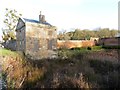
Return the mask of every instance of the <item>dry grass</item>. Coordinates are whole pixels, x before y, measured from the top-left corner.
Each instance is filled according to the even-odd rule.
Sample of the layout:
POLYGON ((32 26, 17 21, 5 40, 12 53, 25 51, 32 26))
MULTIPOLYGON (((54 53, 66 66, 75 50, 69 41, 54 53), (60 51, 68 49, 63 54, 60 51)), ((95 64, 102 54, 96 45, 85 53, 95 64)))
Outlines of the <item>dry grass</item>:
POLYGON ((36 81, 41 78, 44 74, 45 71, 44 68, 39 68, 39 69, 35 67, 33 67, 30 63, 25 60, 26 59, 22 57, 24 56, 19 55, 15 56, 7 55, 9 56, 3 56, 2 59, 2 63, 1 61, 2 65, 2 69, 6 78, 7 88, 22 88, 22 87, 26 81, 28 82, 32 82, 36 81))
POLYGON ((3 71, 5 72, 7 81, 8 88, 26 88, 31 90, 31 88, 82 88, 86 89, 97 88, 107 88, 109 87, 116 88, 120 86, 120 80, 118 79, 120 76, 120 63, 115 63, 111 62, 112 59, 114 59, 114 57, 118 58, 116 54, 117 52, 113 50, 109 51, 103 51, 105 50, 99 51, 94 51, 86 52, 88 51, 70 50, 61 50, 59 54, 60 54, 60 57, 57 59, 49 59, 35 60, 31 60, 22 56, 22 53, 20 56, 20 54, 16 56, 4 56, 3 59, 3 71), (110 57, 111 59, 110 61, 105 59, 101 58, 104 57, 105 55, 107 59, 108 58, 110 57), (102 57, 100 58, 94 58, 92 57, 98 56, 97 55, 102 57))

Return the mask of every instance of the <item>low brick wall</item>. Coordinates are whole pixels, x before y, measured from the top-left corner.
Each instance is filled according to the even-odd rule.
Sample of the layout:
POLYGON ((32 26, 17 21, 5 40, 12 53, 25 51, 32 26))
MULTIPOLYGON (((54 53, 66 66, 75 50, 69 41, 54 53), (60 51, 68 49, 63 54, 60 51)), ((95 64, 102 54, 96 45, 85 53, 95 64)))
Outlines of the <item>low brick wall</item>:
POLYGON ((65 40, 67 41, 63 40, 57 40, 57 48, 69 48, 82 47, 90 47, 95 45, 95 42, 94 41, 86 40, 65 40))

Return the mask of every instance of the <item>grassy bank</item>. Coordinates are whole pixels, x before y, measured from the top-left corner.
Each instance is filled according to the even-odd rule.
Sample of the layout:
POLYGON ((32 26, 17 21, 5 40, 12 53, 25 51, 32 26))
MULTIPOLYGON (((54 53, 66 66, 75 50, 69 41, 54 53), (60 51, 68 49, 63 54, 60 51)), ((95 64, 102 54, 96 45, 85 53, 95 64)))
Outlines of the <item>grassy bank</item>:
POLYGON ((16 52, 6 49, 2 48, 0 50, 0 56, 8 56, 6 55, 12 56, 16 56, 17 55, 16 52))
MULTIPOLYGON (((103 60, 101 60, 97 58, 91 58, 94 53, 98 54, 98 55, 102 53, 102 57, 106 57, 111 58, 112 54, 113 54, 114 57, 117 53, 116 51, 113 52, 112 50, 108 51, 107 49, 107 51, 99 49, 100 50, 92 50, 84 49, 86 50, 80 49, 74 49, 70 50, 64 49, 62 49, 58 51, 58 54, 59 58, 55 59, 49 59, 35 60, 31 60, 27 58, 25 58, 22 54, 15 52, 3 50, 1 51, 5 54, 1 54, 4 56, 3 59, 3 71, 7 82, 8 88, 26 88, 31 90, 31 88, 83 88, 87 89, 86 88, 92 89, 90 88, 120 88, 120 64, 119 62, 115 63, 116 61, 110 62, 112 61, 106 60, 104 60, 108 58, 106 58, 103 60), (111 54, 111 55, 108 54, 112 53, 111 54)), ((115 58, 111 59, 114 60, 114 59, 115 58)))

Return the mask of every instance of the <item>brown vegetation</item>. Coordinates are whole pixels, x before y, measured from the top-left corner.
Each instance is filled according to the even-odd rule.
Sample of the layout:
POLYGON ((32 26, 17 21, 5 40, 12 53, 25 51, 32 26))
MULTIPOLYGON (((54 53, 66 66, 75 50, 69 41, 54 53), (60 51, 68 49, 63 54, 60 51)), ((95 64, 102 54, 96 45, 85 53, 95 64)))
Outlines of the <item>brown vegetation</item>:
POLYGON ((59 51, 59 58, 57 59, 48 59, 36 60, 31 60, 22 56, 17 57, 13 56, 4 56, 3 59, 3 63, 2 61, 3 67, 4 75, 6 75, 7 85, 8 88, 22 88, 26 89, 26 88, 31 90, 33 88, 82 88, 86 89, 97 88, 115 88, 113 89, 119 88, 120 84, 120 79, 119 81, 120 73, 120 63, 117 61, 117 63, 112 63, 115 62, 115 57, 117 60, 118 58, 117 56, 118 54, 116 50, 109 50, 91 51, 83 52, 80 50, 63 50, 63 49, 59 51), (108 57, 112 59, 109 61, 108 57), (103 57, 107 57, 105 58, 103 60, 103 57), (112 62, 111 62, 113 59, 114 61, 112 62))

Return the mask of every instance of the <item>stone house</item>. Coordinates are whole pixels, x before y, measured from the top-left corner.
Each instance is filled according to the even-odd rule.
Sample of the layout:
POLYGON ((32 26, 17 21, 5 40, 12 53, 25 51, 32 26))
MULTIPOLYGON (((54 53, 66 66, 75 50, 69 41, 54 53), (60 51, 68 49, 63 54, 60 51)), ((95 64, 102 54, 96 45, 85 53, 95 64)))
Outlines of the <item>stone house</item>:
POLYGON ((25 55, 26 55, 31 58, 36 59, 47 58, 51 58, 55 56, 56 56, 56 52, 57 46, 56 47, 57 41, 57 31, 56 27, 52 25, 45 20, 45 16, 40 14, 42 13, 40 11, 39 20, 40 21, 29 19, 23 18, 19 18, 16 29, 16 39, 17 37, 16 44, 17 42, 16 47, 17 51, 21 51, 25 53, 25 55))

